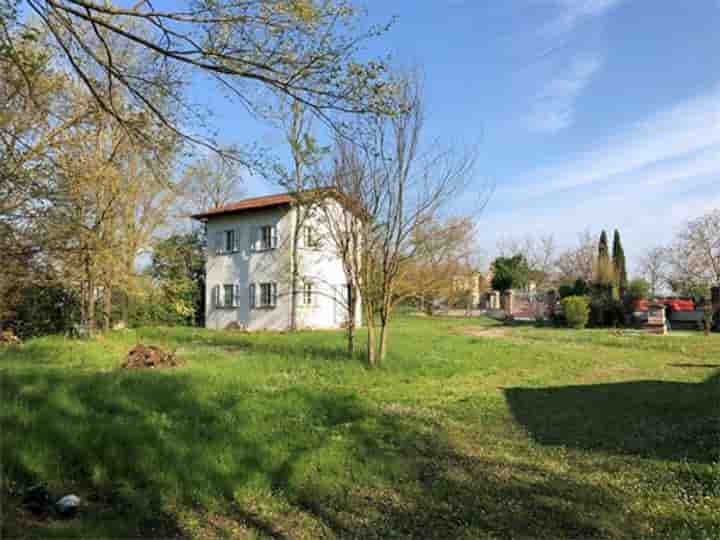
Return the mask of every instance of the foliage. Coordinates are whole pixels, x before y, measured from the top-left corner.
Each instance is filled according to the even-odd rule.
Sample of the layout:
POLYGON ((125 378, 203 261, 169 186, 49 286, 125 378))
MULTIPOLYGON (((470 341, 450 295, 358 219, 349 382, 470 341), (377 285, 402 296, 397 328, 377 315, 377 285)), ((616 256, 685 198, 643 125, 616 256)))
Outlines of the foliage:
POLYGON ((581 296, 570 296, 562 299, 563 312, 569 326, 576 329, 582 329, 587 325, 589 316, 589 301, 587 297, 581 296))
POLYGON ((197 311, 197 306, 203 301, 204 289, 199 289, 198 282, 183 278, 170 278, 158 282, 148 279, 140 280, 141 286, 136 294, 132 296, 128 322, 131 327, 138 327, 146 325, 191 326, 197 323, 197 319, 203 317, 203 314, 197 311))
POLYGON ((517 255, 523 255, 528 264, 529 270, 529 280, 534 282, 538 290, 545 291, 555 282, 556 274, 556 244, 553 235, 537 236, 528 235, 522 239, 505 238, 498 242, 498 254, 502 257, 509 257, 517 255))
POLYGON ((628 286, 628 280, 624 250, 621 242, 619 230, 618 232, 617 228, 614 232, 613 247, 612 259, 613 267, 618 289, 621 291, 625 291, 628 286))
POLYGON ((564 284, 559 287, 558 292, 561 299, 566 297, 573 296, 589 296, 591 293, 591 289, 589 285, 582 279, 578 278, 573 285, 564 284))
POLYGON ((475 246, 475 227, 473 221, 468 218, 451 217, 445 220, 429 219, 416 228, 413 232, 411 244, 414 255, 413 259, 407 263, 406 268, 397 285, 397 294, 416 300, 421 311, 432 314, 435 304, 446 299, 450 303, 466 307, 470 305, 473 290, 480 287, 480 276, 474 264, 475 246))
POLYGON ((0 440, 2 479, 2 538, 259 537, 314 538, 513 538, 717 538, 720 531, 717 450, 718 374, 700 365, 715 363, 720 355, 720 335, 674 338, 620 337, 603 330, 572 331, 524 327, 499 329, 483 319, 410 318, 395 321, 392 360, 376 371, 346 359, 343 332, 243 333, 187 328, 146 328, 105 334, 102 339, 77 342, 54 336, 30 341, 19 348, 1 349, 0 440), (52 493, 76 493, 88 504, 73 520, 33 519, 19 507, 21 497, 13 493, 44 480, 52 493), (138 341, 176 352, 186 366, 171 370, 125 371, 117 368, 138 341), (508 338, 489 337, 501 330, 508 338))
POLYGON ((13 328, 16 334, 23 339, 50 334, 67 334, 79 320, 79 300, 74 292, 57 283, 45 283, 47 284, 21 285, 5 292, 12 300, 6 318, 5 325, 13 328))
POLYGON ((642 278, 636 278, 631 280, 628 286, 627 293, 628 298, 633 301, 637 300, 648 299, 651 293, 651 288, 650 283, 646 280, 642 278))
POLYGON ((493 271, 492 288, 498 291, 503 292, 512 289, 518 289, 527 286, 529 281, 530 271, 527 261, 523 255, 516 255, 511 257, 500 257, 496 258, 493 264, 493 271))
POLYGON ((590 306, 590 322, 593 327, 615 327, 624 323, 625 307, 623 303, 614 296, 615 287, 611 282, 610 284, 595 284, 592 288, 590 306))
POLYGON ((612 286, 616 281, 616 274, 615 269, 609 255, 608 241, 606 232, 603 230, 601 234, 598 246, 598 254, 595 266, 595 275, 594 282, 599 285, 604 286, 612 286))
POLYGON ((199 229, 188 233, 177 233, 155 243, 149 272, 162 294, 153 295, 153 302, 160 303, 161 307, 152 309, 159 317, 152 323, 203 325, 205 309, 205 237, 199 229))

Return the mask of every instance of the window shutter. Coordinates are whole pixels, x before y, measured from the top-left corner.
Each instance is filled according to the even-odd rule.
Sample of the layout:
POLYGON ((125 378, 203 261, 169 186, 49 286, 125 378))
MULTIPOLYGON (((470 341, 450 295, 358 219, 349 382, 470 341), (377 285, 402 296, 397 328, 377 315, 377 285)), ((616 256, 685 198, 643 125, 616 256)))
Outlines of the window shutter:
POLYGON ((215 253, 218 254, 223 252, 223 232, 219 231, 215 233, 215 253))
POLYGON ((212 288, 212 303, 214 307, 221 307, 220 304, 220 289, 219 285, 217 285, 212 288))
POLYGON ((256 306, 256 288, 254 283, 249 284, 249 304, 250 308, 255 308, 256 306))
POLYGON ((275 307, 277 304, 277 283, 273 282, 271 285, 271 306, 275 307))
POLYGON ((237 228, 235 229, 234 238, 234 251, 239 252, 241 249, 241 233, 242 229, 241 228, 237 228))
POLYGON ((275 225, 271 227, 271 246, 269 246, 273 249, 277 248, 277 225, 276 227, 275 225))
POLYGON ((250 231, 250 251, 259 251, 260 246, 259 245, 259 234, 260 230, 259 227, 253 226, 250 231))
POLYGON ((239 307, 240 303, 239 299, 240 297, 240 285, 241 284, 237 283, 234 285, 233 306, 234 307, 239 307))

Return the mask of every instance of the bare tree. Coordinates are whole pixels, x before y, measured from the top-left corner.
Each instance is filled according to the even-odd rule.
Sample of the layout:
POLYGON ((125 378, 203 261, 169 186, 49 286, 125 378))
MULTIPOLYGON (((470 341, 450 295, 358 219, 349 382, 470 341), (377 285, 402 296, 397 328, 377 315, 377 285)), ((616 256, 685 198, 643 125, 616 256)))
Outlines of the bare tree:
MULTIPOLYGON (((281 97, 281 107, 279 115, 291 156, 292 165, 290 169, 278 163, 272 168, 271 179, 285 190, 293 194, 293 224, 290 245, 289 269, 290 293, 290 331, 296 330, 298 323, 298 290, 302 263, 300 255, 301 244, 316 244, 320 238, 312 238, 312 230, 309 226, 309 221, 316 213, 317 207, 325 202, 326 198, 325 190, 315 188, 318 184, 318 167, 327 150, 319 145, 312 133, 312 119, 305 105, 298 101, 288 102, 281 97)), ((318 247, 313 245, 305 245, 301 247, 309 248, 318 247)))
POLYGON ((589 283, 594 279, 597 254, 597 242, 588 228, 578 235, 578 242, 576 246, 561 253, 557 259, 556 264, 559 272, 558 279, 560 283, 571 283, 578 279, 581 279, 589 283))
POLYGON ((720 209, 716 209, 696 219, 689 221, 677 236, 671 250, 671 279, 674 284, 673 289, 682 284, 682 289, 687 290, 702 291, 705 295, 711 286, 720 283, 720 209))
POLYGON ((647 249, 640 259, 638 268, 641 274, 648 282, 650 286, 650 292, 653 297, 657 296, 659 292, 667 282, 670 259, 670 253, 667 248, 661 247, 654 247, 647 249))
POLYGON ((557 252, 557 246, 553 234, 551 234, 538 236, 528 235, 521 239, 509 238, 503 238, 497 243, 498 255, 502 257, 511 257, 517 255, 523 255, 528 264, 531 273, 530 279, 534 281, 539 289, 544 289, 551 285, 556 279, 555 273, 557 252))
MULTIPOLYGON (((417 247, 412 241, 414 233, 443 211, 468 180, 474 165, 474 154, 459 155, 436 145, 428 149, 421 147, 424 118, 420 86, 415 78, 410 78, 401 89, 405 113, 394 116, 375 116, 362 126, 362 146, 339 143, 335 172, 332 176, 331 185, 360 215, 359 225, 351 225, 351 232, 339 230, 341 253, 347 245, 352 263, 347 266, 352 281, 361 293, 368 333, 367 359, 370 366, 386 357, 391 316, 399 296, 397 287, 411 260, 417 256, 417 247), (376 344, 375 325, 380 327, 376 344)), ((343 220, 340 229, 347 225, 343 220)))
POLYGON ((209 154, 198 158, 185 167, 181 188, 183 205, 180 213, 183 217, 227 204, 233 200, 241 198, 244 193, 242 186, 242 167, 238 161, 226 158, 225 156, 236 152, 232 149, 226 149, 220 154, 209 154))

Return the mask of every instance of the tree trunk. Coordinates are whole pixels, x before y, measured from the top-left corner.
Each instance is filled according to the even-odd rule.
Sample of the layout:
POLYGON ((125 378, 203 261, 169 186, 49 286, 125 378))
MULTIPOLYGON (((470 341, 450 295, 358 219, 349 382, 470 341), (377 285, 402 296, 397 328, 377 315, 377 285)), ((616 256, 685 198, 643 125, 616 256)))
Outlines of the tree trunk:
POLYGON ((383 320, 381 323, 380 333, 379 356, 379 361, 383 363, 386 357, 387 347, 387 340, 389 328, 388 322, 383 320))
POLYGON ((104 300, 103 313, 103 326, 105 332, 109 331, 111 328, 112 300, 112 290, 110 286, 105 286, 103 298, 104 300))
POLYGON ((347 290, 349 295, 348 302, 347 338, 348 355, 352 357, 354 353, 354 337, 356 325, 355 316, 357 308, 356 293, 353 287, 348 286, 347 290))
POLYGON ((367 363, 370 368, 375 367, 376 363, 375 333, 374 316, 375 315, 373 306, 369 302, 364 302, 364 306, 367 328, 367 363))
POLYGON ((375 338, 375 330, 372 324, 368 323, 367 334, 367 362, 369 367, 375 367, 376 363, 375 338))
POLYGON ((87 321, 86 323, 87 333, 89 337, 94 337, 96 328, 95 313, 95 283, 93 277, 88 278, 87 316, 87 321))
POLYGON ((298 263, 299 254, 298 245, 300 234, 300 227, 302 223, 300 213, 302 208, 298 206, 295 209, 295 220, 293 234, 293 239, 291 253, 291 280, 290 303, 290 321, 289 330, 294 333, 297 329, 297 291, 299 278, 298 263))

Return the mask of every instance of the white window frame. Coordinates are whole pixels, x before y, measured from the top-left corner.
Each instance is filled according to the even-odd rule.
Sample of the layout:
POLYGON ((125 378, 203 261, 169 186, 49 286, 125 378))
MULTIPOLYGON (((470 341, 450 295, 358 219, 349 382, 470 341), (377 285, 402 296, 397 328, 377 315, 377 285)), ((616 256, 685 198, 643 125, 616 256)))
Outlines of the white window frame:
POLYGON ((239 296, 240 288, 238 283, 222 283, 215 285, 212 289, 212 304, 215 308, 222 309, 227 309, 239 307, 239 296), (227 293, 229 289, 231 293, 229 300, 227 293))
POLYGON ((271 309, 277 306, 277 282, 260 282, 258 287, 259 291, 259 301, 256 305, 257 308, 266 309, 271 309))

